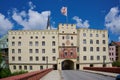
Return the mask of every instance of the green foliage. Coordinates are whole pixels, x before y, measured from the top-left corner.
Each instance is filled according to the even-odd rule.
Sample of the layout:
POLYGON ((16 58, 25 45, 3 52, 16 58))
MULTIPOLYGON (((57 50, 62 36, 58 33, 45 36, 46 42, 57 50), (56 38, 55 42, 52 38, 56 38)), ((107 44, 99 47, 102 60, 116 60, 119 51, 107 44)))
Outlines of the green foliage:
POLYGON ((22 71, 16 71, 11 74, 11 76, 22 74, 27 73, 29 71, 25 71, 21 70, 22 71))
POLYGON ((1 69, 0 74, 0 78, 8 77, 11 76, 11 72, 9 68, 3 68, 5 69, 1 69))
POLYGON ((116 61, 112 63, 112 66, 120 67, 120 62, 118 61, 116 61))

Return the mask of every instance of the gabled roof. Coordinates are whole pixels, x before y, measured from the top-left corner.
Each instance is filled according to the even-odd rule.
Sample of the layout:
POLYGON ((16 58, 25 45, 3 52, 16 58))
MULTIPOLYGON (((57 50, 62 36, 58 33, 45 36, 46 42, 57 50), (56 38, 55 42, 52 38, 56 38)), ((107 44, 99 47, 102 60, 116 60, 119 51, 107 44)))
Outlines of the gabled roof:
POLYGON ((114 42, 116 45, 120 46, 120 42, 114 42))
POLYGON ((120 42, 116 42, 112 41, 111 44, 111 45, 120 46, 120 42))

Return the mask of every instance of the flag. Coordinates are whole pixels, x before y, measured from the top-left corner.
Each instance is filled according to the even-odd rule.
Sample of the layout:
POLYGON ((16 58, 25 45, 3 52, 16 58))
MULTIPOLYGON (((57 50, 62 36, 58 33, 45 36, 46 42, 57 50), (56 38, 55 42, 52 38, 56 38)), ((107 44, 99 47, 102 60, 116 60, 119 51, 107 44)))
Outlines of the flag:
POLYGON ((61 9, 61 13, 66 16, 67 16, 67 7, 62 7, 61 9))

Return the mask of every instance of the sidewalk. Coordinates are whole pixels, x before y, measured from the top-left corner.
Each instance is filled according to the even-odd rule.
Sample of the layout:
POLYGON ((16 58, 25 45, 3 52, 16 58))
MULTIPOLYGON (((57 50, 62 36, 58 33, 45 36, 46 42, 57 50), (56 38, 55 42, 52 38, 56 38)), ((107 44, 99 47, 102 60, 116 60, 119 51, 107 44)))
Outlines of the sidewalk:
POLYGON ((58 70, 54 70, 52 71, 45 76, 41 79, 39 80, 61 80, 60 73, 58 70))
POLYGON ((115 77, 119 74, 115 73, 103 72, 97 71, 87 70, 83 70, 81 71, 89 72, 102 75, 107 76, 115 77))

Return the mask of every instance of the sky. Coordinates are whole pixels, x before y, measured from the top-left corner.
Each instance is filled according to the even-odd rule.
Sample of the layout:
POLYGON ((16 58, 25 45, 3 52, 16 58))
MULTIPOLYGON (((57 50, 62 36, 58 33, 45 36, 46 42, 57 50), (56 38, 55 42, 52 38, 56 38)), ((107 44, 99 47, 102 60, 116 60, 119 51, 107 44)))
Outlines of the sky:
POLYGON ((76 27, 79 28, 99 29, 102 30, 108 30, 109 36, 109 42, 112 41, 120 41, 120 0, 0 0, 0 37, 1 37, 6 34, 10 30, 42 30, 46 29, 47 22, 48 18, 49 15, 50 17, 50 22, 52 29, 57 29, 59 23, 65 23, 76 24, 76 27), (61 8, 63 7, 67 7, 67 14, 68 22, 66 22, 66 16, 64 16, 61 12, 61 8))

